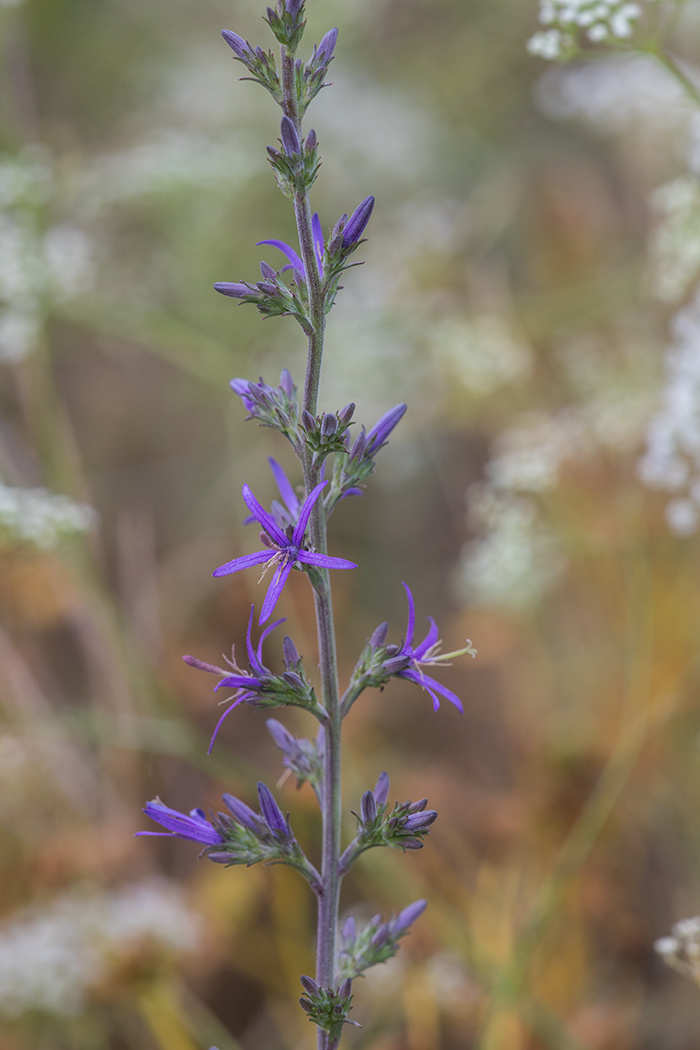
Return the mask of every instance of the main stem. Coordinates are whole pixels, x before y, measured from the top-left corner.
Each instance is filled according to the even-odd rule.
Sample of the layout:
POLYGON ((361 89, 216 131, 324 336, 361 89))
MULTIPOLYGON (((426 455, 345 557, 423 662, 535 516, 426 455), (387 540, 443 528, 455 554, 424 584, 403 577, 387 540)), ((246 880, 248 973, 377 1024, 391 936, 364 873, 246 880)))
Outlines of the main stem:
MULTIPOLYGON (((321 582, 314 590, 322 697, 329 719, 324 729, 324 765, 322 809, 322 890, 319 896, 317 942, 316 981, 323 987, 334 987, 336 967, 336 943, 340 886, 338 871, 341 823, 341 734, 342 722, 339 700, 337 661, 331 589, 328 569, 320 569, 319 575, 321 582)), ((309 296, 309 312, 312 331, 309 337, 303 408, 316 415, 323 350, 325 322, 325 305, 322 281, 313 241, 311 207, 308 190, 295 193, 294 206, 301 252, 309 296)), ((293 122, 301 139, 301 122, 298 110, 294 81, 294 58, 282 47, 281 52, 283 111, 293 122)), ((318 553, 327 553, 326 517, 322 498, 316 503, 309 526, 311 543, 318 553)), ((306 495, 318 482, 318 469, 314 467, 311 453, 305 449, 303 464, 306 495)), ((334 1050, 339 1041, 318 1028, 318 1050, 334 1050)))

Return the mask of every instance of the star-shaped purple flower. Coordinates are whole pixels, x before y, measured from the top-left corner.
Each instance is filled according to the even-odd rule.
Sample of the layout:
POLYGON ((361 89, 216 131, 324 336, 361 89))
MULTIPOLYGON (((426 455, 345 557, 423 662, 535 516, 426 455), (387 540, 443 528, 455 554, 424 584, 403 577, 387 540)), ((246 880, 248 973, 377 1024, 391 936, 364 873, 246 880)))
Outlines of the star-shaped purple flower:
POLYGON ((431 677, 427 676, 422 669, 423 665, 434 665, 444 661, 446 657, 439 657, 440 643, 438 637, 438 628, 433 618, 428 616, 430 627, 428 633, 422 642, 414 648, 413 643, 415 628, 415 605, 411 590, 404 581, 403 585, 407 594, 409 610, 405 642, 397 654, 392 657, 392 662, 403 657, 409 660, 409 666, 398 672, 397 677, 405 678, 419 685, 429 693, 433 701, 434 711, 438 710, 440 706, 439 694, 453 704, 463 714, 463 704, 456 694, 431 677))
MULTIPOLYGON (((298 254, 290 245, 280 240, 272 239, 256 242, 257 246, 264 245, 270 245, 276 247, 285 254, 289 261, 288 265, 284 266, 280 273, 290 269, 297 270, 305 278, 305 268, 302 260, 298 254)), ((321 223, 318 213, 314 213, 312 220, 312 228, 314 245, 318 262, 319 274, 323 278, 323 266, 324 240, 321 223)))
POLYGON ((242 489, 243 498, 251 513, 262 527, 270 545, 267 549, 237 558, 217 568, 212 575, 216 577, 225 576, 249 567, 266 563, 266 568, 274 566, 275 571, 262 606, 259 623, 264 624, 271 615, 292 569, 296 563, 318 567, 337 569, 357 568, 356 564, 345 559, 333 557, 305 549, 303 545, 311 512, 327 482, 318 484, 307 497, 301 506, 297 523, 283 530, 273 516, 266 511, 257 500, 247 484, 242 489), (270 547, 275 551, 271 556, 270 547))

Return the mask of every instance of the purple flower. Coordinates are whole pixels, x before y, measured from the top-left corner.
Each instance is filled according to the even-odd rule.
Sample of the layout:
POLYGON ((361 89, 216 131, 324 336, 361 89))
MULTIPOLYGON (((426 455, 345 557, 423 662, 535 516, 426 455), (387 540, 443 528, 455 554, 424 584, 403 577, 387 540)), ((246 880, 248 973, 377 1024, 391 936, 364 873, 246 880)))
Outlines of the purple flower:
POLYGON ((158 798, 144 805, 143 810, 149 817, 169 830, 165 832, 142 831, 135 834, 139 836, 151 836, 178 837, 199 842, 207 846, 219 845, 224 841, 219 833, 206 818, 202 809, 196 808, 190 811, 189 816, 181 813, 164 805, 158 798))
MULTIPOLYGON (((256 242, 257 246, 266 245, 271 245, 282 251, 289 261, 288 265, 284 266, 280 272, 292 269, 298 271, 306 280, 306 274, 304 264, 297 252, 288 244, 279 240, 272 239, 256 242)), ((312 220, 312 232, 320 276, 323 277, 323 267, 324 241, 321 223, 318 213, 314 213, 312 220)))
POLYGON ((463 706, 456 694, 423 672, 422 667, 440 663, 444 658, 439 657, 440 643, 438 637, 438 628, 433 618, 429 617, 430 629, 423 641, 414 648, 413 641, 415 626, 415 603, 410 589, 404 581, 403 585, 407 594, 409 609, 405 642, 398 651, 390 657, 392 663, 403 658, 408 660, 408 666, 398 671, 397 677, 405 678, 419 685, 429 693, 433 701, 434 711, 438 710, 441 703, 436 694, 440 694, 454 705, 463 714, 463 706))
POLYGON ((246 484, 242 489, 243 498, 252 514, 262 527, 271 545, 267 549, 234 559, 216 569, 212 575, 219 577, 233 573, 249 567, 266 563, 267 568, 274 566, 275 571, 262 606, 259 623, 264 624, 272 613, 294 564, 299 563, 316 567, 339 569, 356 568, 356 564, 345 559, 332 557, 311 551, 303 547, 308 522, 314 506, 328 481, 324 481, 315 487, 305 500, 300 509, 298 520, 292 531, 291 526, 284 532, 272 515, 265 511, 246 484), (276 552, 270 555, 270 547, 276 552))
POLYGON ((343 247, 348 248, 357 243, 360 239, 368 223, 371 216, 375 201, 374 196, 369 196, 360 203, 351 216, 343 230, 343 247))
POLYGON ((247 41, 234 32, 227 30, 222 30, 221 35, 232 50, 238 59, 247 63, 255 57, 254 53, 247 41))
POLYGON ((402 910, 396 918, 390 921, 391 936, 395 939, 405 934, 410 926, 416 921, 425 910, 427 904, 427 900, 417 900, 402 910))
POLYGON ((407 404, 398 404, 384 414, 370 430, 366 435, 365 456, 372 457, 385 445, 390 434, 403 417, 407 409, 407 404))
POLYGON ((286 155, 289 157, 300 154, 301 147, 297 131, 289 116, 282 116, 280 132, 282 142, 286 155))

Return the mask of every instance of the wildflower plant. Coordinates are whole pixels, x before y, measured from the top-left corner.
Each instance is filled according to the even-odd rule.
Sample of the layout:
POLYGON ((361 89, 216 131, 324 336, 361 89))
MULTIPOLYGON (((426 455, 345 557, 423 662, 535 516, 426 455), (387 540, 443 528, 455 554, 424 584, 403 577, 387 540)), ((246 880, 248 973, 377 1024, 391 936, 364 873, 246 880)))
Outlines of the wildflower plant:
POLYGON ((309 342, 303 391, 285 368, 276 387, 262 380, 233 379, 230 384, 251 419, 278 432, 289 442, 299 461, 304 491, 300 494, 275 459, 269 461, 281 498, 265 510, 247 483, 241 494, 250 514, 245 523, 259 526, 261 549, 215 568, 215 578, 255 568, 271 576, 257 619, 262 629, 254 642, 255 606, 251 609, 246 638, 247 666, 240 667, 234 651, 224 668, 185 655, 185 662, 220 679, 214 690, 232 690, 227 706, 213 731, 210 752, 225 718, 242 702, 258 708, 303 707, 320 725, 315 741, 295 738, 277 718, 266 722, 288 772, 312 785, 322 812, 321 864, 313 865, 295 838, 290 822, 265 784, 258 784, 258 811, 228 793, 222 797, 228 812, 207 815, 198 807, 183 815, 155 799, 143 811, 166 831, 139 833, 183 838, 200 844, 204 858, 226 866, 263 862, 293 866, 308 882, 318 901, 316 977, 302 976, 301 1008, 318 1029, 318 1050, 335 1050, 350 1019, 353 979, 397 953, 398 943, 427 905, 418 900, 384 923, 378 916, 360 931, 350 917, 339 936, 338 918, 341 881, 364 851, 378 846, 407 851, 421 849, 437 814, 426 800, 389 803, 389 776, 382 772, 373 791, 366 791, 360 800, 355 839, 342 849, 341 738, 343 724, 357 698, 368 688, 383 688, 393 677, 409 680, 428 693, 437 712, 441 696, 462 712, 460 697, 425 672, 463 654, 476 655, 470 643, 456 653, 441 654, 436 623, 430 618, 427 636, 415 645, 415 604, 407 584, 409 614, 405 640, 387 645, 389 624, 380 624, 366 644, 344 693, 339 689, 330 570, 353 570, 356 563, 329 554, 327 524, 332 513, 345 498, 359 494, 376 467, 376 459, 407 410, 403 403, 390 408, 373 426, 352 431, 355 403, 330 411, 319 411, 318 400, 326 319, 335 302, 342 274, 352 266, 374 208, 371 194, 327 228, 311 207, 310 192, 320 172, 316 132, 301 128, 308 107, 323 86, 337 44, 337 29, 330 29, 305 62, 297 53, 305 30, 305 0, 277 0, 276 9, 268 8, 265 19, 279 46, 279 57, 227 30, 221 34, 250 79, 264 87, 282 110, 278 144, 266 150, 277 184, 294 208, 299 246, 271 238, 257 242, 283 255, 284 265, 261 262, 261 280, 216 283, 215 289, 224 296, 255 305, 263 317, 284 316, 295 319, 309 342), (319 684, 310 682, 294 642, 287 635, 281 644, 285 671, 276 675, 263 663, 263 642, 283 621, 269 622, 292 570, 306 575, 314 597, 319 654, 319 684))

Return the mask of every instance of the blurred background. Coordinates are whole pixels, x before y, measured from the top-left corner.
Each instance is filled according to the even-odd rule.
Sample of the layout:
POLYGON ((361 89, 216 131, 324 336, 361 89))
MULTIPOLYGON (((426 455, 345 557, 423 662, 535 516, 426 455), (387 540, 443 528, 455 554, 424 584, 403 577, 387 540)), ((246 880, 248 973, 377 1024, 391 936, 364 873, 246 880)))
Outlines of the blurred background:
MULTIPOLYGON (((388 618, 394 642, 405 634, 405 579, 415 592, 419 619, 434 615, 449 650, 471 638, 480 655, 437 674, 465 700, 464 717, 404 681, 362 696, 346 723, 345 816, 384 768, 392 775, 391 799, 427 797, 441 815, 421 853, 369 852, 346 881, 342 908, 362 920, 426 896, 431 904, 394 961, 356 982, 354 1050, 697 1050, 700 992, 657 958, 652 943, 677 920, 700 912, 699 569, 700 441, 700 127, 679 86, 650 59, 631 56, 554 69, 525 51, 538 20, 535 0, 309 0, 303 57, 333 24, 341 31, 331 82, 310 111, 324 161, 313 199, 326 229, 370 192, 378 198, 361 267, 350 271, 330 322, 321 407, 334 411, 353 399, 367 427, 398 400, 411 405, 361 499, 345 501, 332 518, 331 549, 361 566, 333 577, 343 677, 372 629, 388 618)), ((254 247, 260 238, 294 239, 291 209, 276 189, 263 149, 278 137, 278 111, 259 85, 237 81, 243 71, 218 35, 223 27, 271 47, 258 0, 1 0, 0 149, 0 1048, 10 1050, 297 1050, 315 1045, 314 1031, 297 1006, 299 973, 313 971, 314 905, 306 886, 291 868, 226 869, 198 860, 196 844, 133 838, 150 824, 139 808, 157 794, 172 808, 217 807, 225 789, 252 803, 258 778, 274 786, 282 770, 260 714, 245 706, 227 721, 211 758, 205 748, 219 712, 210 681, 182 663, 183 652, 211 661, 243 641, 248 607, 262 595, 254 572, 213 580, 214 567, 252 548, 239 489, 247 480, 266 504, 275 494, 265 458, 273 454, 300 481, 283 438, 250 422, 227 384, 234 375, 275 382, 284 365, 301 381, 306 349, 298 327, 214 295, 213 281, 254 280, 261 257, 278 266, 276 249, 254 247)), ((316 659, 311 593, 300 576, 288 585, 280 608, 312 674, 316 659)), ((318 854, 318 816, 311 791, 286 781, 276 792, 312 858, 318 854)), ((700 52, 700 6, 687 3, 675 45, 690 63, 700 52)), ((296 734, 313 734, 313 721, 290 709, 280 718, 296 734)))

